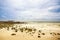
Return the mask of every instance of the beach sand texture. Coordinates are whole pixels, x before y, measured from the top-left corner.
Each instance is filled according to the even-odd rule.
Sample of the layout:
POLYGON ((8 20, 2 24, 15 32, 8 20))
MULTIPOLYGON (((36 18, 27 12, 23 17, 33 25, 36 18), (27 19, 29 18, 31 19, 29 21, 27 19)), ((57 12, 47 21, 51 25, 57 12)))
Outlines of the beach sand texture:
MULTIPOLYGON (((0 28, 0 40, 60 40, 60 23, 29 23, 25 24, 13 24, 13 26, 5 27, 0 28)), ((4 25, 5 24, 0 24, 0 25, 4 25)))

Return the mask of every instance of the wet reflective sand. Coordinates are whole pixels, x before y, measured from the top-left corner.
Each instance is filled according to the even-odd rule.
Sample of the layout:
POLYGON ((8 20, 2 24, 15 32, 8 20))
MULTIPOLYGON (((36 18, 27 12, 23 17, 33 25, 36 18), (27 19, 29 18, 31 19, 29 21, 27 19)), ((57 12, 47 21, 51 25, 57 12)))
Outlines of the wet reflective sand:
POLYGON ((0 40, 60 40, 60 23, 28 23, 24 24, 15 24, 11 25, 13 24, 9 25, 8 23, 8 28, 6 25, 2 24, 0 24, 0 26, 3 28, 0 28, 0 40), (3 25, 5 26, 2 26, 3 25))

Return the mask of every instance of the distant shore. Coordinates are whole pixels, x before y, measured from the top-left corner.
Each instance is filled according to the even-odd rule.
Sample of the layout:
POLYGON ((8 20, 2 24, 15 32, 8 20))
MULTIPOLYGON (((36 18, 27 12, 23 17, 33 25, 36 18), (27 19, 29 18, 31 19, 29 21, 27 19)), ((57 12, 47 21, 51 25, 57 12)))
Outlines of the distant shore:
POLYGON ((19 24, 30 23, 60 23, 60 21, 0 21, 0 23, 11 23, 14 24, 12 23, 16 24, 15 23, 19 24))

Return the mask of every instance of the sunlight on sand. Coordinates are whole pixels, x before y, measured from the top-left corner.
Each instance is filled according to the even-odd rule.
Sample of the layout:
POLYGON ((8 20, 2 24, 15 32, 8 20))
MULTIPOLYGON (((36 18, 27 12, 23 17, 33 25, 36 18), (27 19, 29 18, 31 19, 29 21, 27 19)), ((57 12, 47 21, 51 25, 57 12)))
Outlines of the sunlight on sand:
POLYGON ((26 24, 14 24, 13 26, 9 27, 4 27, 0 29, 0 40, 60 40, 60 23, 28 23, 26 24))

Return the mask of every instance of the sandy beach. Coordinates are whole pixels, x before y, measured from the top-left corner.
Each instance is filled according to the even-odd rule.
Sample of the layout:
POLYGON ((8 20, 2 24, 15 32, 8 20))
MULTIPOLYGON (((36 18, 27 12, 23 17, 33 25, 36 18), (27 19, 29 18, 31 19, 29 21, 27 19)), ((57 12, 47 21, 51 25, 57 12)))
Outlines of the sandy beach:
POLYGON ((0 40, 60 40, 60 23, 28 23, 26 24, 14 24, 14 25, 10 27, 6 27, 0 28, 0 40))

